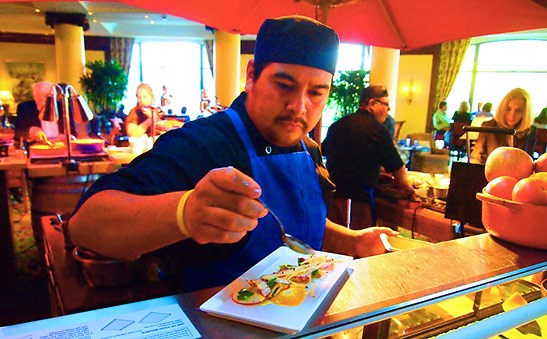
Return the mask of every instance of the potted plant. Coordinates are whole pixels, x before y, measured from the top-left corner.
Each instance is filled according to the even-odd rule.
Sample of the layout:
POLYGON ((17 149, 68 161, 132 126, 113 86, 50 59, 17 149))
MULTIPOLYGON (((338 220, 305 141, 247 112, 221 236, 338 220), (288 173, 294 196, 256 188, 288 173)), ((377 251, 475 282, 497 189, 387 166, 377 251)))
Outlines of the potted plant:
POLYGON ((368 79, 369 71, 359 70, 352 70, 348 71, 340 71, 334 81, 329 99, 328 104, 336 108, 335 119, 336 120, 346 115, 354 113, 358 109, 360 96, 363 89, 368 85, 369 81, 368 79))
POLYGON ((128 77, 123 69, 116 60, 108 61, 97 60, 86 64, 87 73, 80 78, 80 83, 92 108, 98 114, 101 127, 100 132, 109 133, 110 120, 115 113, 119 102, 123 99, 127 87, 128 77))

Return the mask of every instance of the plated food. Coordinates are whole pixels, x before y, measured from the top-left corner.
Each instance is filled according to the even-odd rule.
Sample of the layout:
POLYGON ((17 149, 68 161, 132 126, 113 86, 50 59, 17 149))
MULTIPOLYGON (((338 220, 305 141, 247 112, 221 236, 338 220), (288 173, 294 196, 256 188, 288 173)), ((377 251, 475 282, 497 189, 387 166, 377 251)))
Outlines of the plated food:
MULTIPOLYGON (((329 297, 335 295, 352 272, 348 267, 352 261, 353 257, 328 252, 316 251, 314 260, 322 257, 332 261, 332 266, 326 267, 317 265, 322 276, 313 276, 313 270, 307 272, 312 274, 311 282, 298 284, 291 282, 292 290, 286 289, 276 294, 279 298, 277 304, 267 299, 252 306, 234 302, 233 297, 238 295, 238 292, 250 286, 248 282, 280 271, 289 264, 298 267, 298 258, 310 258, 310 256, 298 253, 285 246, 281 246, 235 280, 214 295, 200 306, 200 310, 204 311, 211 315, 286 333, 295 333, 302 330, 314 314, 329 297), (284 297, 287 302, 295 307, 281 306, 279 300, 284 297), (298 306, 295 300, 302 301, 298 306)), ((306 276, 305 271, 304 274, 296 274, 292 280, 297 280, 296 276, 306 276)), ((306 268, 301 265, 299 269, 306 268)), ((306 264, 302 260, 301 264, 306 264)))
POLYGON ((315 287, 315 279, 320 279, 326 276, 328 272, 334 269, 335 261, 334 259, 324 255, 313 255, 307 258, 298 258, 296 264, 286 264, 280 265, 279 269, 271 274, 263 275, 257 279, 247 280, 247 286, 241 289, 235 291, 232 295, 232 300, 236 303, 241 305, 252 306, 270 303, 276 304, 282 306, 296 306, 301 305, 309 293, 313 296, 315 287))
POLYGON ((169 131, 169 130, 182 127, 184 124, 183 122, 176 120, 169 119, 171 120, 166 120, 158 121, 156 124, 156 129, 159 131, 169 131))
POLYGON ((64 143, 60 141, 50 144, 34 144, 29 147, 31 157, 32 156, 50 156, 48 157, 57 156, 61 156, 67 152, 66 147, 64 143))

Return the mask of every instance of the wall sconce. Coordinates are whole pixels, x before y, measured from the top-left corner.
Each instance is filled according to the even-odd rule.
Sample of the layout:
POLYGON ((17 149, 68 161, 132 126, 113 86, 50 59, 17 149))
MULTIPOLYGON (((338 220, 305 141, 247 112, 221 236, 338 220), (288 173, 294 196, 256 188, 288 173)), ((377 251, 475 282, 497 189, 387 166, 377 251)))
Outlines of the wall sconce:
POLYGON ((2 105, 2 104, 8 107, 11 105, 9 104, 13 104, 15 99, 14 98, 10 90, 0 90, 0 105, 2 105))
POLYGON ((417 88, 414 84, 413 82, 413 78, 411 78, 409 84, 409 85, 403 87, 402 90, 406 97, 408 105, 409 103, 409 106, 412 102, 415 94, 417 90, 417 88))

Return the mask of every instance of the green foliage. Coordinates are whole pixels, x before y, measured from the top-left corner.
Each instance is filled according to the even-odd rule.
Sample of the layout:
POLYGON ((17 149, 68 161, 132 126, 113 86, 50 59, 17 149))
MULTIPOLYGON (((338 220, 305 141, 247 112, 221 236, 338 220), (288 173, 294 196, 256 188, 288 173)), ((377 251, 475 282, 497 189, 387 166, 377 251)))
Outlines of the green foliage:
POLYGON ((362 91, 368 85, 369 81, 368 79, 369 71, 359 70, 353 70, 349 71, 341 71, 337 73, 338 75, 333 82, 331 93, 328 102, 328 104, 336 108, 335 120, 336 120, 346 115, 354 113, 358 109, 359 103, 359 98, 362 91))
POLYGON ((86 66, 88 72, 80 78, 80 82, 85 92, 87 98, 94 108, 99 115, 105 112, 115 112, 118 104, 123 98, 127 87, 128 79, 127 75, 117 61, 113 60, 109 62, 97 61, 87 63, 86 66))

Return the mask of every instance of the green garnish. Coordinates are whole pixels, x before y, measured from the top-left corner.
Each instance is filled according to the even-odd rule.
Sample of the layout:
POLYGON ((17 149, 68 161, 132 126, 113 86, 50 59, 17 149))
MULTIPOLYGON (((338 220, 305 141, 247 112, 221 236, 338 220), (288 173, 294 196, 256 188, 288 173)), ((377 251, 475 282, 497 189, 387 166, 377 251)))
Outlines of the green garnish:
POLYGON ((277 276, 276 278, 270 279, 267 284, 270 289, 272 289, 274 285, 276 280, 277 280, 277 276))
POLYGON ((238 292, 237 300, 239 300, 244 301, 248 299, 255 294, 254 292, 244 289, 243 289, 238 292))
POLYGON ((298 265, 300 265, 306 260, 304 258, 298 258, 298 265))
POLYGON ((312 277, 316 277, 320 275, 319 270, 320 269, 316 269, 312 271, 312 277))
POLYGON ((283 264, 279 266, 279 270, 282 270, 291 268, 291 265, 289 264, 283 264))

